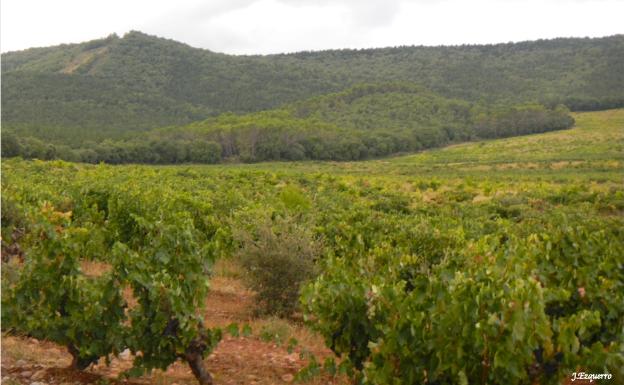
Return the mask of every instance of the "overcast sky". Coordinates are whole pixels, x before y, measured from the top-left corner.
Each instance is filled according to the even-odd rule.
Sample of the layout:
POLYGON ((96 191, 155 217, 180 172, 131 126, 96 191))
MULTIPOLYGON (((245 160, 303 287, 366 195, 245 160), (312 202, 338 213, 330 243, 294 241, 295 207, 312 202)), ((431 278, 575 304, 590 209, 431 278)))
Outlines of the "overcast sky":
POLYGON ((335 48, 357 48, 408 45, 438 45, 506 42, 558 37, 595 37, 624 33, 624 0, 358 0, 92 0, 1 0, 0 49, 4 52, 34 47, 85 41, 106 36, 113 32, 122 35, 131 29, 184 42, 192 46, 233 54, 261 54, 335 48))

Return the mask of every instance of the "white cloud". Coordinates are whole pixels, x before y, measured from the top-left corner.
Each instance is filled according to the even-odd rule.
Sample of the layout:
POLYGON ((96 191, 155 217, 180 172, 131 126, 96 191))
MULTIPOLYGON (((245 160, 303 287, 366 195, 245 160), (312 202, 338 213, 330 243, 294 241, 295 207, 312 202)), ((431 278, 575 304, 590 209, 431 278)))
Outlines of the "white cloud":
POLYGON ((211 0, 179 0, 175 2, 160 0, 120 0, 98 1, 70 0, 1 0, 1 48, 3 52, 31 47, 83 41, 105 36, 113 32, 121 34, 133 29, 185 42, 191 45, 221 52, 242 54, 286 52, 335 48, 356 48, 420 44, 424 45, 489 43, 569 36, 600 36, 624 33, 620 17, 624 12, 624 0, 415 0, 211 0))

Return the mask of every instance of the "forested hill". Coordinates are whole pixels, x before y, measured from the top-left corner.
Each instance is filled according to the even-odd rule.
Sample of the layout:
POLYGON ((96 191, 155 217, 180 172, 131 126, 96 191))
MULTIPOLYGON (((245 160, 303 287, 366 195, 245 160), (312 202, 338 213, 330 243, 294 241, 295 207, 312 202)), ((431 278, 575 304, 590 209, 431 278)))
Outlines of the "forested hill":
POLYGON ((565 107, 558 106, 551 108, 534 104, 509 105, 505 104, 486 104, 446 98, 416 85, 404 83, 393 83, 358 85, 341 92, 316 97, 284 106, 280 108, 241 115, 226 113, 184 126, 174 126, 136 133, 121 140, 106 140, 99 144, 89 143, 74 149, 61 145, 46 144, 36 138, 22 137, 3 131, 2 156, 20 155, 26 158, 50 159, 55 158, 84 162, 131 163, 215 163, 223 160, 249 162, 272 160, 356 160, 418 150, 477 139, 506 137, 569 128, 574 122, 565 107))
POLYGON ((24 136, 31 136, 79 147, 90 141, 121 138, 125 133, 165 126, 185 124, 229 111, 240 113, 264 110, 347 88, 360 83, 380 83, 392 81, 417 83, 444 97, 470 101, 520 103, 535 101, 555 104, 562 102, 572 109, 590 109, 609 108, 624 104, 624 35, 594 39, 582 38, 546 40, 509 44, 444 47, 404 47, 358 50, 338 50, 262 56, 236 56, 217 53, 137 32, 131 32, 121 37, 114 36, 84 43, 6 53, 2 55, 2 125, 24 136))

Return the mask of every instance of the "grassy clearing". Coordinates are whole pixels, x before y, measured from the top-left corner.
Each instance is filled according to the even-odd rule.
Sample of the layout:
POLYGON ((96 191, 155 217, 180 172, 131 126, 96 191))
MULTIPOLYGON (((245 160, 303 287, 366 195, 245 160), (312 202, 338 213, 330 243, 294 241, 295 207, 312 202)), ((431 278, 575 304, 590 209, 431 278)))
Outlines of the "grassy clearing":
MULTIPOLYGON (((554 132, 486 141, 465 143, 403 156, 358 162, 269 162, 254 164, 241 164, 206 166, 170 166, 154 167, 162 172, 166 170, 186 170, 201 174, 225 173, 239 171, 261 171, 279 173, 325 173, 335 175, 368 178, 388 177, 441 178, 448 179, 458 177, 464 178, 514 180, 560 180, 617 181, 624 169, 624 108, 604 111, 575 113, 576 126, 572 129, 554 132)), ((122 168, 136 166, 117 166, 122 168)))

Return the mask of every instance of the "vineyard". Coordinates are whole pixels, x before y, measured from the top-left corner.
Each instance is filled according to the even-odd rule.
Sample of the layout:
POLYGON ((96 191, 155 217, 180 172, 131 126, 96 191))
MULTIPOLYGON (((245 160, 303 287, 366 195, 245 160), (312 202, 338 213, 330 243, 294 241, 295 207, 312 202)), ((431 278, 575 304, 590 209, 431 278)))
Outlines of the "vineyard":
MULTIPOLYGON (((94 365, 129 352, 133 363, 122 375, 144 384, 149 373, 183 363, 192 374, 176 383, 227 383, 227 372, 215 372, 207 358, 223 343, 238 338, 259 339, 258 321, 272 313, 324 343, 326 350, 313 349, 304 341, 286 337, 275 343, 301 354, 302 365, 296 376, 274 379, 257 375, 256 384, 288 381, 379 384, 563 384, 578 372, 612 374, 611 384, 624 383, 624 110, 575 113, 575 129, 457 145, 407 156, 361 162, 303 162, 202 166, 89 165, 59 161, 2 160, 2 337, 18 344, 35 339, 68 350, 73 371, 93 372, 94 365), (256 285, 249 285, 259 306, 270 311, 228 325, 216 325, 209 316, 223 310, 206 304, 213 282, 223 277, 221 263, 252 273, 256 285), (279 291, 268 290, 275 274, 281 277, 279 291), (102 266, 98 275, 87 272, 87 264, 102 266)), ((3 377, 5 361, 12 355, 3 348, 3 377)), ((175 382, 162 376, 161 383, 175 382)))

